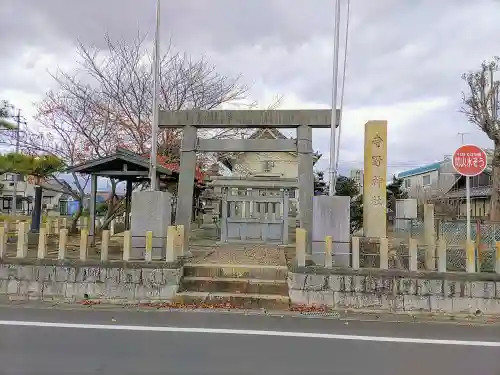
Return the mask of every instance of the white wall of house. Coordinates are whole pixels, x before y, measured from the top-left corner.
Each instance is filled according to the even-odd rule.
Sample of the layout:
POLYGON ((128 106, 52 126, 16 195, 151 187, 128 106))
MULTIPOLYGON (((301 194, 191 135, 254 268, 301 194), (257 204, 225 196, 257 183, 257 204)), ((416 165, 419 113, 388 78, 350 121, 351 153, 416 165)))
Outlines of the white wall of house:
MULTIPOLYGON (((268 177, 271 179, 279 179, 283 178, 294 179, 298 179, 298 158, 296 154, 284 152, 277 153, 260 153, 251 152, 239 154, 235 161, 232 176, 244 177, 248 176, 257 177, 268 177)), ((298 191, 294 190, 290 192, 290 202, 292 208, 298 209, 298 191)))
POLYGON ((431 194, 432 191, 436 189, 439 184, 439 174, 438 170, 431 171, 403 178, 403 185, 405 189, 408 193, 409 198, 417 198, 422 197, 427 194, 431 194))
POLYGON ((263 176, 283 178, 298 178, 298 160, 297 156, 291 153, 258 153, 250 152, 240 154, 236 160, 233 175, 238 176, 263 176))
POLYGON ((442 196, 448 192, 456 181, 457 177, 456 173, 453 167, 451 159, 445 159, 438 168, 421 173, 412 175, 407 177, 403 177, 403 186, 408 193, 409 198, 422 199, 424 200, 428 198, 442 196))
MULTIPOLYGON (((1 197, 4 198, 12 198, 14 189, 14 174, 10 173, 0 175, 0 184, 2 184, 1 197)), ((46 191, 42 198, 42 205, 46 205, 48 210, 58 210, 58 206, 62 193, 49 191, 46 191)), ((30 197, 34 200, 35 190, 35 185, 31 184, 26 181, 18 181, 17 186, 17 196, 30 197)), ((28 206, 28 202, 17 203, 18 207, 16 211, 27 212, 29 207, 32 208, 32 204, 28 206)), ((2 200, 0 207, 0 211, 8 211, 10 206, 8 200, 2 200)))

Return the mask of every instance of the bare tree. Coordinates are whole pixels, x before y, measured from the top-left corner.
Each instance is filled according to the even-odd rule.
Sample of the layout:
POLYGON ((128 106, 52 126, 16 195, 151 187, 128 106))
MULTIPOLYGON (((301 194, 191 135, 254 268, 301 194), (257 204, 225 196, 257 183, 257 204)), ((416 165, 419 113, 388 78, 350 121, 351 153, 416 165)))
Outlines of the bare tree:
MULTIPOLYGON (((57 91, 49 91, 41 102, 37 104, 37 120, 41 126, 37 129, 30 127, 21 137, 21 148, 26 152, 58 155, 69 166, 114 153, 117 147, 124 147, 133 152, 148 155, 151 148, 152 101, 153 97, 152 55, 148 50, 145 37, 139 35, 130 43, 105 37, 106 46, 104 50, 79 44, 77 49, 80 67, 74 71, 57 71, 51 74, 58 86, 57 91)), ((240 84, 240 77, 228 77, 220 74, 204 59, 194 60, 185 55, 168 51, 160 59, 160 105, 162 109, 172 110, 193 109, 213 109, 228 103, 243 104, 248 90, 247 86, 240 84)), ((167 162, 177 162, 179 157, 180 133, 175 130, 160 130, 158 137, 158 150, 167 162)), ((85 187, 80 176, 73 174, 75 187, 54 176, 62 184, 70 189, 72 196, 80 202, 80 211, 74 221, 74 227, 78 217, 82 212, 85 187)), ((120 211, 123 202, 116 194, 117 181, 111 181, 112 188, 105 225, 110 221, 113 215, 120 211)), ((234 129, 223 129, 209 133, 208 137, 230 137, 234 129)), ((7 134, 3 141, 12 144, 15 138, 7 134)))
POLYGON ((467 119, 478 127, 494 142, 494 151, 492 161, 492 194, 491 199, 490 220, 495 221, 500 220, 500 122, 498 117, 499 101, 499 81, 494 79, 494 75, 498 72, 499 68, 500 58, 495 56, 491 61, 486 61, 482 63, 479 70, 465 73, 462 77, 467 85, 467 92, 463 92, 463 101, 461 110, 467 117, 467 119))

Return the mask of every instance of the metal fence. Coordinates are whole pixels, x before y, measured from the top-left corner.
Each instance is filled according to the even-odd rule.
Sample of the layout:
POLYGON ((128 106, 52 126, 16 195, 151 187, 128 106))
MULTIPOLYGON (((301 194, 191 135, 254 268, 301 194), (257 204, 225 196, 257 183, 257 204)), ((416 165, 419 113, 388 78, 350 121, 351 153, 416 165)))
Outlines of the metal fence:
POLYGON ((392 227, 392 234, 397 236, 398 234, 402 234, 405 236, 409 236, 414 237, 423 236, 424 232, 424 224, 422 220, 416 219, 398 218, 394 220, 392 227))
MULTIPOLYGON (((380 268, 380 242, 375 239, 360 238, 359 263, 360 268, 380 268)), ((394 242, 389 245, 388 265, 390 269, 400 269, 409 270, 410 258, 408 242, 394 242)), ((446 254, 446 270, 452 272, 466 272, 466 253, 465 246, 451 246, 447 245, 446 254)), ((482 272, 495 272, 495 257, 496 251, 495 247, 484 247, 477 251, 477 268, 482 272)), ((425 262, 428 245, 417 243, 417 265, 419 270, 426 270, 425 262)), ((436 245, 434 251, 435 257, 434 262, 436 270, 438 262, 437 256, 438 250, 436 245)))

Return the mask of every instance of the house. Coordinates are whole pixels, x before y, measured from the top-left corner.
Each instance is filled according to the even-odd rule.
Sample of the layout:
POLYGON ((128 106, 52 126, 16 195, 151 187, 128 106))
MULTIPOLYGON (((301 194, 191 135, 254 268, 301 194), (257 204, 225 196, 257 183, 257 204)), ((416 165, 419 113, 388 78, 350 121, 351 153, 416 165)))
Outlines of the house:
MULTIPOLYGON (((34 189, 26 180, 25 176, 21 175, 18 175, 17 180, 17 201, 16 203, 17 207, 16 211, 22 214, 27 214, 31 212, 33 203, 34 189)), ((13 210, 13 200, 14 184, 15 173, 5 173, 0 176, 1 198, 0 196, 1 204, 0 208, 3 213, 10 214, 13 210)))
MULTIPOLYGON (((451 157, 445 157, 443 161, 412 169, 398 174, 398 178, 403 179, 403 185, 408 193, 409 198, 415 198, 423 203, 428 201, 434 203, 437 215, 453 218, 466 218, 466 178, 457 173, 453 167, 451 157)), ((491 174, 491 167, 492 149, 485 150, 488 157, 488 166, 482 174, 470 178, 471 190, 471 216, 474 218, 485 218, 489 216, 492 179, 491 174)))
MULTIPOLYGON (((470 193, 471 217, 477 219, 486 219, 490 213, 490 205, 492 186, 491 168, 487 168, 484 172, 477 176, 470 177, 470 193)), ((456 218, 465 218, 467 213, 466 206, 466 176, 460 176, 455 183, 439 202, 445 204, 454 215, 456 218)))
MULTIPOLYGON (((34 205, 35 185, 34 180, 29 176, 18 175, 17 192, 17 207, 16 211, 18 214, 27 215, 31 214, 34 205)), ((63 187, 55 181, 48 181, 43 184, 44 188, 42 198, 42 205, 48 213, 59 214, 59 204, 65 193, 63 187)), ((0 176, 1 195, 0 198, 1 202, 0 209, 3 213, 9 214, 13 213, 13 207, 14 173, 6 173, 0 176)))
POLYGON ((444 160, 415 168, 402 172, 398 173, 397 177, 403 180, 403 187, 407 192, 409 198, 414 198, 422 202, 424 202, 430 199, 441 196, 448 192, 457 180, 459 176, 454 170, 451 157, 445 156, 444 160))
MULTIPOLYGON (((221 159, 222 164, 230 170, 232 176, 237 177, 258 177, 272 179, 298 179, 298 156, 296 152, 243 152, 229 155, 223 155, 221 159)), ((275 128, 264 128, 258 130, 249 137, 249 139, 288 139, 285 135, 275 128)), ((317 162, 321 155, 315 152, 313 163, 317 162)), ((291 189, 290 194, 291 197, 296 195, 295 189, 291 189)))

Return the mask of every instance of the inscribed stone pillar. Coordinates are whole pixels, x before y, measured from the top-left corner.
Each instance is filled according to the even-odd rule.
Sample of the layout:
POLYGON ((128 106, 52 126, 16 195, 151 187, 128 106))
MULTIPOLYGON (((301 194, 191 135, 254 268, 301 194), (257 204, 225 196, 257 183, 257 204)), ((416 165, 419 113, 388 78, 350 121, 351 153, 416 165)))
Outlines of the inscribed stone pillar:
POLYGON ((386 183, 387 171, 387 121, 383 120, 368 121, 365 125, 364 150, 364 174, 363 197, 363 233, 365 237, 386 237, 387 219, 386 183))

